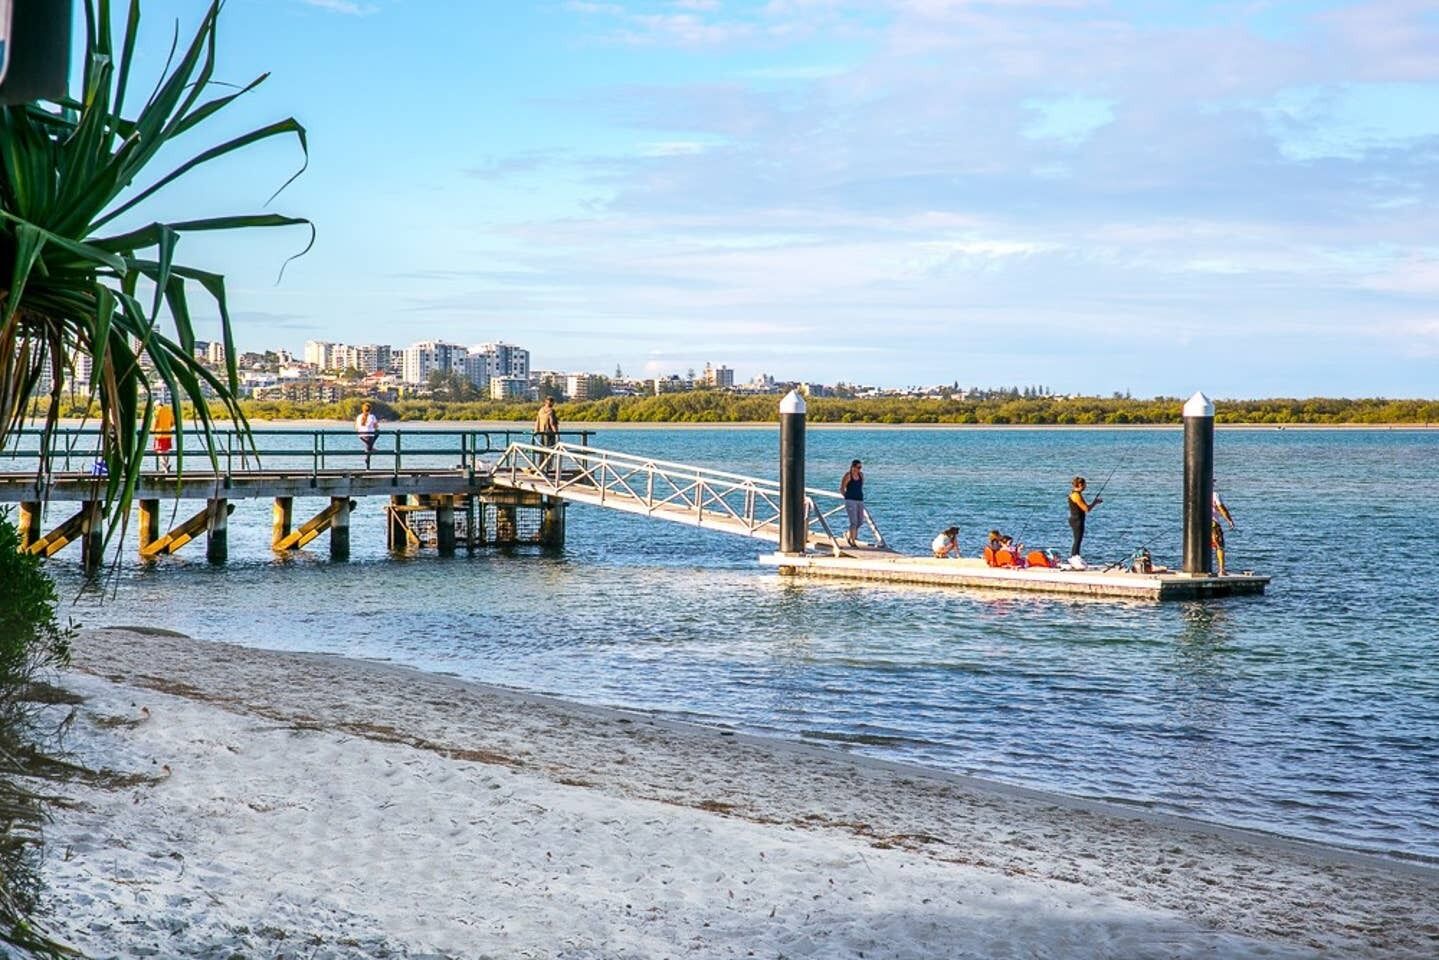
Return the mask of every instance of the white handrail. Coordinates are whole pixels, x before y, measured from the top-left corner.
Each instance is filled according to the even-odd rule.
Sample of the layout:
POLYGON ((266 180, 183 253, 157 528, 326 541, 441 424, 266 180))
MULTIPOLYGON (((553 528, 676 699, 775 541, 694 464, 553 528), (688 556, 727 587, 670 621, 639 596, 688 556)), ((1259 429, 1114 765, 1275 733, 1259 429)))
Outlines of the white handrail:
MULTIPOLYGON (((769 540, 777 539, 780 509, 778 482, 703 467, 585 446, 511 443, 491 469, 491 477, 503 477, 509 484, 559 496, 596 497, 599 503, 630 511, 638 506, 646 515, 690 522, 720 530, 730 523, 730 531, 769 540), (643 474, 644 485, 633 481, 643 474)), ((827 543, 838 554, 841 548, 828 519, 844 511, 844 498, 836 492, 805 488, 807 538, 827 543)), ((884 539, 868 509, 865 518, 878 546, 884 548, 884 539)))
MULTIPOLYGON (((738 481, 778 492, 780 484, 776 481, 737 474, 711 468, 639 456, 622 452, 579 445, 571 445, 560 443, 550 446, 532 444, 512 443, 506 451, 523 448, 556 453, 585 454, 608 460, 628 461, 656 467, 685 471, 695 475, 703 474, 738 481)), ((806 487, 805 494, 829 499, 842 500, 842 495, 833 491, 806 487)))

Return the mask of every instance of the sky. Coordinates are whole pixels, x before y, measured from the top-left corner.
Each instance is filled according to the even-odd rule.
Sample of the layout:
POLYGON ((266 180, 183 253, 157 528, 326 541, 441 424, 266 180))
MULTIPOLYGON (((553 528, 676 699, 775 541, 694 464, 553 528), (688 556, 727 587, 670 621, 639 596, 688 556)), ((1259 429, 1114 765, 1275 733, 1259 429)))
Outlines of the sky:
MULTIPOLYGON (((1225 396, 1439 396, 1439 6, 1429 0, 1180 2, 1176 0, 555 0, 229 0, 221 19, 218 76, 241 84, 268 70, 270 79, 189 139, 189 152, 288 115, 308 128, 309 168, 266 207, 304 158, 292 139, 205 167, 147 202, 142 220, 273 210, 314 220, 314 248, 285 265, 309 238, 301 229, 182 241, 180 260, 228 274, 239 348, 300 347, 306 339, 379 342, 511 340, 532 349, 534 368, 653 375, 728 363, 742 382, 754 376, 895 386, 1044 384, 1060 392, 1225 396)), ((175 24, 194 25, 197 0, 145 0, 142 48, 147 70, 159 68, 175 24)))

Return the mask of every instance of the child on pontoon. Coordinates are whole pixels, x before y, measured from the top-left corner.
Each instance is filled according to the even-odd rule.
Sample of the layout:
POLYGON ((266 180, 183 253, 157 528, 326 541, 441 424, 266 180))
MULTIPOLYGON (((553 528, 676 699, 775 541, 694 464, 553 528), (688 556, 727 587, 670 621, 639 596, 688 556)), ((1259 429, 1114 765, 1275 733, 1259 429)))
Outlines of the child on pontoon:
POLYGON ((938 533, 931 544, 933 556, 938 559, 953 557, 957 558, 960 554, 960 549, 957 541, 958 527, 952 526, 938 533))

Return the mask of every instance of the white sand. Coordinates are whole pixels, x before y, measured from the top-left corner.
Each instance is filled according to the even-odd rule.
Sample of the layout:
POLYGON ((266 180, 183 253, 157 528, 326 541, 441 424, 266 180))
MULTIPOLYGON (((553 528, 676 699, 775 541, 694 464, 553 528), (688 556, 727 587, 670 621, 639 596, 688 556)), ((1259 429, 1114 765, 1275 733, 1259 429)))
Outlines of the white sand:
POLYGON ((136 778, 66 785, 73 806, 57 809, 46 864, 46 913, 71 942, 95 956, 628 958, 1295 957, 1432 957, 1439 954, 1439 873, 1250 834, 1131 813, 850 756, 545 699, 380 664, 274 652, 119 630, 85 635, 64 684, 85 697, 64 744, 85 765, 136 778))

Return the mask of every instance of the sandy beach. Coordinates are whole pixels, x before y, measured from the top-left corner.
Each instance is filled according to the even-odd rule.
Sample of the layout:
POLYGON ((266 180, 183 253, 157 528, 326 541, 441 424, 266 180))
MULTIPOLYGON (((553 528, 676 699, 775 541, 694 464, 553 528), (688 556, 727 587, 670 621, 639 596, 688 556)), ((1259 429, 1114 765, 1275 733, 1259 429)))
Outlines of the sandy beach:
POLYGON ((113 629, 84 633, 61 685, 82 697, 61 744, 74 761, 106 774, 65 784, 48 833, 43 911, 53 929, 92 957, 900 958, 1431 957, 1439 954, 1439 870, 1015 788, 627 712, 592 708, 384 664, 327 656, 260 651, 149 630, 113 629))

